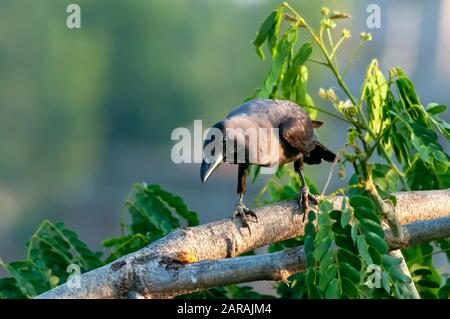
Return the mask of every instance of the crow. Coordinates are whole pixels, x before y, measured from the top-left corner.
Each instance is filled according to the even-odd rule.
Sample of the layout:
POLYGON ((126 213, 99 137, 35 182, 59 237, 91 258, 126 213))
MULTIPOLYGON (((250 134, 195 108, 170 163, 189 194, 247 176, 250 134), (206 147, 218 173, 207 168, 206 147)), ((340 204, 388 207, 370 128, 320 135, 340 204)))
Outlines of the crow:
POLYGON ((236 215, 240 217, 242 224, 250 230, 247 215, 251 216, 257 221, 256 214, 244 205, 243 198, 246 191, 246 182, 249 166, 253 164, 263 167, 270 167, 294 162, 294 168, 301 180, 301 185, 298 197, 299 209, 304 215, 308 209, 310 200, 316 206, 318 201, 310 192, 303 176, 303 164, 320 164, 322 160, 334 162, 336 155, 317 140, 313 128, 318 128, 322 126, 322 122, 311 120, 306 112, 298 105, 293 102, 286 100, 254 99, 237 107, 223 120, 216 123, 203 143, 203 159, 200 170, 201 182, 205 183, 212 173, 221 163, 226 162, 238 165, 238 180, 237 185, 238 201, 236 205, 236 215))

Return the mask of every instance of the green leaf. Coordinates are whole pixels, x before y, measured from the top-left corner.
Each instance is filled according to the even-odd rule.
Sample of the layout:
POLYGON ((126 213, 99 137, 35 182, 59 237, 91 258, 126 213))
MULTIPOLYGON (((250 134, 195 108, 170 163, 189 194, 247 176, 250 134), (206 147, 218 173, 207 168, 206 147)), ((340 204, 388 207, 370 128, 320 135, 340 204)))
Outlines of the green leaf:
POLYGON ((438 298, 443 299, 449 299, 450 297, 450 279, 447 279, 446 284, 439 289, 438 294, 438 298))
POLYGON ((435 170, 431 169, 420 159, 417 159, 412 167, 407 171, 407 178, 408 184, 412 190, 421 190, 444 189, 450 187, 450 170, 448 174, 441 175, 437 175, 435 170), (423 176, 427 176, 427 178, 423 178, 423 176))
POLYGON ((301 236, 297 237, 279 242, 272 244, 268 247, 268 252, 270 253, 280 251, 285 249, 286 248, 291 248, 300 246, 304 244, 304 236, 301 236))
POLYGON ((317 244, 314 250, 314 256, 316 260, 320 262, 325 255, 328 250, 330 249, 331 245, 331 240, 328 236, 327 238, 324 238, 321 242, 317 244))
POLYGON ((351 237, 354 244, 356 244, 357 238, 358 228, 355 222, 351 227, 351 237))
POLYGON ((381 255, 374 247, 370 246, 368 248, 369 252, 374 264, 380 265, 382 262, 382 257, 381 255))
POLYGON ((413 83, 405 76, 400 76, 396 81, 397 87, 399 91, 400 95, 401 98, 404 104, 407 109, 412 107, 414 105, 419 105, 421 104, 416 94, 413 83))
POLYGON ((158 185, 150 185, 146 188, 148 192, 153 192, 157 196, 170 207, 172 207, 179 216, 184 218, 188 222, 188 226, 195 226, 199 225, 199 221, 198 217, 196 213, 189 210, 187 206, 181 198, 181 197, 172 194, 164 190, 158 185))
POLYGON ((323 200, 319 202, 319 209, 321 213, 327 214, 331 211, 333 210, 333 204, 328 200, 323 200))
POLYGON ((391 293, 391 290, 389 278, 389 274, 385 271, 383 271, 381 277, 381 282, 383 287, 387 293, 391 293))
POLYGON ((330 217, 335 220, 338 221, 341 219, 342 212, 339 210, 332 210, 329 214, 330 217))
POLYGON ((328 213, 326 213, 320 212, 317 219, 318 220, 318 224, 319 230, 321 229, 325 230, 329 228, 331 221, 331 219, 328 213))
POLYGON ((392 167, 388 165, 382 164, 372 164, 372 176, 374 184, 381 190, 386 193, 395 192, 399 191, 399 183, 400 179, 399 175, 396 170, 392 167))
POLYGON ((368 197, 359 195, 355 195, 350 197, 350 204, 354 209, 354 213, 355 217, 359 220, 364 219, 369 219, 374 221, 378 223, 380 222, 380 218, 379 217, 375 212, 375 210, 374 206, 372 202, 368 197))
POLYGON ((421 159, 425 162, 432 164, 428 151, 428 149, 424 144, 423 146, 420 140, 416 135, 412 134, 411 137, 411 142, 418 152, 421 159))
POLYGON ((319 272, 322 274, 324 274, 327 268, 331 266, 334 261, 335 250, 333 249, 329 249, 322 258, 320 262, 319 268, 319 272))
POLYGON ((357 298, 358 296, 358 290, 356 286, 351 280, 346 277, 343 277, 341 280, 342 290, 345 295, 350 298, 357 298))
POLYGON ((414 270, 412 274, 415 276, 425 276, 434 274, 432 272, 432 271, 426 268, 420 268, 415 270, 414 270))
POLYGON ((332 280, 336 278, 338 266, 334 264, 331 264, 330 266, 326 268, 327 269, 322 272, 320 272, 319 286, 322 291, 325 291, 327 287, 332 280))
POLYGON ((106 258, 106 262, 111 262, 118 258, 122 256, 136 251, 144 247, 150 243, 152 239, 141 234, 134 234, 129 236, 117 237, 111 238, 103 241, 102 246, 106 248, 110 247, 113 248, 111 254, 106 258))
POLYGON ((316 278, 316 274, 314 270, 310 268, 310 269, 307 270, 305 280, 306 285, 311 286, 312 286, 316 278))
POLYGON ((305 226, 305 235, 308 236, 313 237, 315 235, 315 231, 314 224, 311 223, 313 222, 308 222, 305 226))
POLYGON ((365 196, 361 196, 357 195, 355 196, 351 196, 349 200, 351 206, 355 208, 364 208, 369 210, 373 210, 375 208, 371 199, 365 196))
POLYGON ((344 276, 349 278, 353 283, 357 284, 359 283, 361 279, 360 272, 352 266, 345 262, 341 262, 340 264, 339 262, 339 268, 341 272, 342 272, 344 276))
POLYGON ((382 255, 381 260, 382 258, 382 264, 386 266, 398 266, 402 263, 402 259, 400 258, 395 257, 385 254, 386 255, 382 255))
POLYGON ((401 281, 406 284, 411 283, 411 278, 404 274, 399 268, 395 267, 391 267, 390 269, 392 276, 396 279, 401 281))
POLYGON ((363 207, 354 210, 354 216, 359 220, 368 219, 373 221, 376 223, 380 223, 380 217, 373 211, 363 207))
POLYGON ((373 264, 372 258, 369 252, 369 250, 365 240, 363 236, 362 235, 358 235, 360 236, 357 236, 357 245, 358 251, 361 256, 366 263, 368 265, 373 264))
POLYGON ((264 59, 264 54, 261 49, 262 46, 264 42, 265 42, 269 35, 270 30, 274 28, 281 13, 281 9, 279 9, 271 12, 271 14, 265 19, 260 28, 254 40, 253 39, 253 44, 255 45, 258 55, 261 59, 264 59))
POLYGON ((258 94, 258 98, 271 98, 275 94, 278 84, 285 69, 287 63, 290 58, 292 47, 295 41, 292 41, 292 38, 296 39, 297 35, 297 28, 290 28, 283 36, 279 42, 277 46, 277 54, 274 56, 271 68, 268 74, 265 79, 262 87, 258 94))
POLYGON ((358 270, 362 269, 361 268, 361 263, 358 257, 354 254, 348 250, 342 248, 338 250, 338 254, 337 255, 340 263, 341 262, 345 262, 349 264, 358 270))
POLYGON ((354 248, 353 241, 352 241, 350 236, 346 235, 339 234, 335 235, 335 241, 338 247, 344 248, 350 251, 352 251, 354 248))
POLYGON ((437 128, 444 137, 448 140, 450 140, 450 124, 446 122, 446 121, 442 119, 437 115, 429 114, 429 120, 432 124, 433 126, 437 128))
POLYGON ((372 220, 368 219, 360 219, 359 222, 362 230, 364 234, 366 234, 370 232, 374 233, 380 237, 384 239, 385 233, 383 229, 380 224, 372 220))
POLYGON ((325 298, 328 299, 335 299, 339 298, 339 283, 337 279, 335 278, 331 280, 331 281, 326 289, 325 294, 325 298))
POLYGON ((417 282, 420 286, 428 288, 439 288, 440 286, 440 284, 431 280, 425 279, 421 279, 417 282))
POLYGON ((250 174, 252 183, 256 183, 255 182, 260 173, 261 167, 257 165, 251 165, 250 168, 250 174))
POLYGON ((313 252, 314 250, 314 238, 308 235, 306 236, 305 237, 305 242, 304 246, 305 252, 313 252))
POLYGON ((200 224, 196 213, 189 210, 181 198, 164 190, 158 185, 154 185, 136 184, 133 188, 135 193, 134 198, 134 202, 128 201, 127 204, 132 220, 131 228, 133 234, 140 234, 145 236, 148 232, 152 234, 151 239, 156 240, 172 231, 180 226, 180 221, 177 216, 184 218, 187 222, 188 226, 194 226, 200 224))
POLYGON ((17 286, 16 281, 12 278, 1 278, 0 281, 0 299, 18 299, 25 298, 25 297, 17 286))
POLYGON ((386 254, 388 250, 388 246, 385 240, 376 234, 372 232, 367 232, 365 235, 366 240, 368 244, 376 249, 381 255, 386 254))
POLYGON ((349 237, 350 237, 351 230, 351 226, 350 225, 346 225, 343 229, 341 226, 339 221, 338 223, 337 221, 333 223, 331 227, 332 231, 336 234, 343 235, 349 237))
POLYGON ((273 57, 276 53, 276 46, 278 38, 278 35, 280 27, 282 20, 283 14, 281 9, 277 10, 276 11, 276 15, 274 21, 275 19, 273 26, 270 30, 267 39, 268 44, 271 50, 272 55, 273 57))
POLYGON ((323 297, 323 296, 315 285, 312 285, 308 287, 308 297, 312 299, 322 299, 323 297))
POLYGON ((305 42, 300 48, 297 54, 294 59, 294 66, 298 67, 306 62, 311 55, 313 51, 313 47, 311 43, 309 43, 305 42))
POLYGON ((311 251, 306 253, 306 263, 309 268, 313 266, 314 264, 314 259, 313 252, 311 251))
MULTIPOLYGON (((308 186, 310 193, 314 195, 319 195, 320 193, 317 186, 316 186, 308 176, 304 176, 306 183, 308 186)), ((295 180, 299 180, 297 173, 295 176, 295 180)))
POLYGON ((440 105, 435 103, 431 103, 427 105, 427 112, 433 115, 435 115, 443 112, 447 110, 447 106, 445 105, 440 105))
POLYGON ((420 294, 421 296, 421 298, 426 299, 436 299, 436 295, 433 293, 427 290, 422 290, 420 294))
POLYGON ((352 217, 352 215, 351 211, 347 209, 342 212, 341 219, 340 218, 341 227, 344 228, 350 221, 352 217))
MULTIPOLYGON (((384 114, 384 105, 385 107, 388 91, 388 83, 380 70, 379 70, 377 61, 375 59, 369 66, 366 83, 365 97, 369 118, 369 125, 372 131, 377 135, 379 135, 384 127, 388 126, 390 122, 388 117, 384 114)), ((368 134, 369 140, 372 138, 368 134)))
POLYGON ((25 297, 30 298, 36 295, 36 292, 33 286, 23 275, 19 270, 21 268, 17 263, 15 264, 13 263, 9 265, 0 260, 0 267, 4 269, 17 283, 17 286, 25 297))
POLYGON ((316 218, 316 215, 314 211, 310 210, 308 214, 308 222, 312 223, 316 218))
MULTIPOLYGON (((290 98, 290 93, 296 82, 299 75, 303 72, 307 71, 303 66, 312 53, 312 45, 309 43, 304 43, 300 48, 293 60, 290 66, 283 79, 282 83, 282 87, 283 93, 286 98, 290 98)), ((303 77, 303 82, 305 79, 303 77)))

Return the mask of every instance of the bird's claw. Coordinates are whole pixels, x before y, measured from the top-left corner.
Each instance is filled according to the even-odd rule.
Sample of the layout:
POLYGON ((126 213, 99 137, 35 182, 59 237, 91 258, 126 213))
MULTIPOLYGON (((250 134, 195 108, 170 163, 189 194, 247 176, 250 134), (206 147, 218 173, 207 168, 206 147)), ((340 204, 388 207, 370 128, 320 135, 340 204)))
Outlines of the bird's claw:
POLYGON ((249 222, 250 220, 247 215, 249 215, 254 218, 254 222, 257 222, 258 220, 257 216, 254 211, 248 208, 242 203, 237 203, 236 208, 235 217, 239 217, 244 227, 248 228, 250 235, 251 233, 249 222))
POLYGON ((309 209, 309 205, 310 203, 315 206, 318 205, 318 201, 316 197, 309 192, 309 189, 307 185, 305 185, 300 188, 300 191, 298 197, 299 209, 300 211, 303 215, 303 222, 305 221, 305 217, 309 209))

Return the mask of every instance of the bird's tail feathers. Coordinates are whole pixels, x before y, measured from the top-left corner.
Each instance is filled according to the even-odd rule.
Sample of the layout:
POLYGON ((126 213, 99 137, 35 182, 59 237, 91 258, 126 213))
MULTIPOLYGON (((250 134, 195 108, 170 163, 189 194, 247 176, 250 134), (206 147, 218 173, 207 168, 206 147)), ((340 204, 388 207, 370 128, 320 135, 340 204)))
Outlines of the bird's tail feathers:
POLYGON ((316 145, 314 149, 311 151, 309 156, 304 158, 304 162, 308 164, 320 164, 322 159, 329 162, 333 162, 336 158, 336 154, 322 144, 320 142, 316 141, 316 145))

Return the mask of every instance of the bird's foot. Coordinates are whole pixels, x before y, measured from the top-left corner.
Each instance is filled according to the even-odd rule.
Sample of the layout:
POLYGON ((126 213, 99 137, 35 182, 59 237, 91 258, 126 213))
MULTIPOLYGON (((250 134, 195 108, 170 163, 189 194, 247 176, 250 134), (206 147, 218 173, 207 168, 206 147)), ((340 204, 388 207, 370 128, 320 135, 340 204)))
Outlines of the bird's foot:
POLYGON ((318 205, 318 201, 316 197, 309 192, 309 188, 306 184, 300 188, 300 191, 298 197, 299 208, 301 213, 303 214, 303 222, 305 219, 305 217, 309 209, 310 203, 315 206, 316 205, 318 205))
POLYGON ((238 202, 236 205, 236 211, 234 215, 235 217, 239 217, 241 219, 243 226, 248 228, 250 235, 251 233, 251 232, 249 224, 250 219, 248 217, 249 214, 254 219, 254 223, 258 221, 257 215, 250 209, 245 206, 242 202, 238 202))

